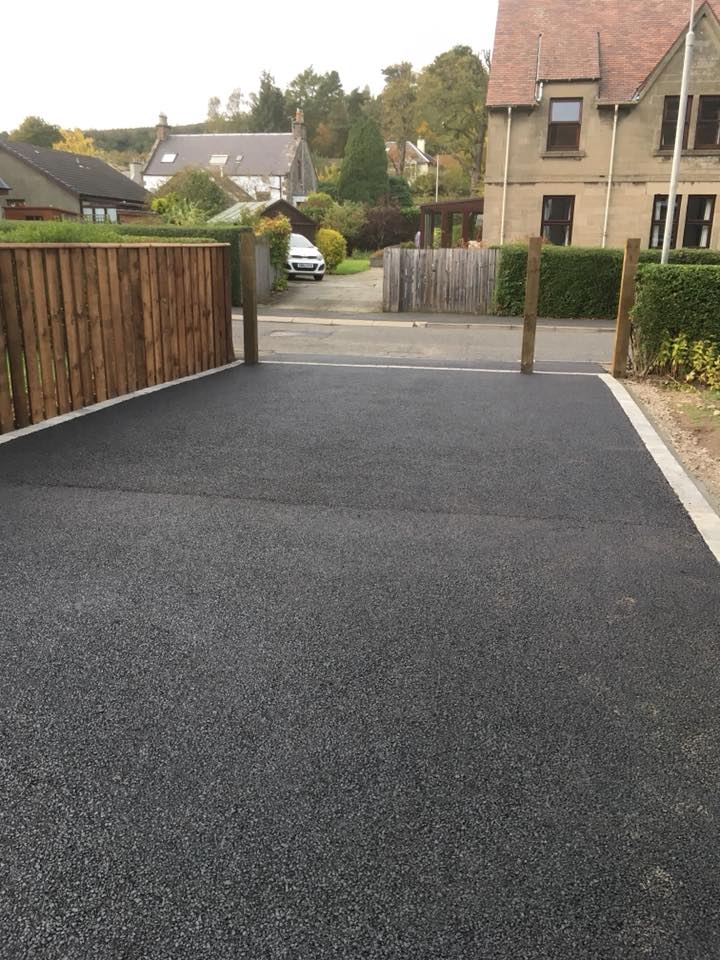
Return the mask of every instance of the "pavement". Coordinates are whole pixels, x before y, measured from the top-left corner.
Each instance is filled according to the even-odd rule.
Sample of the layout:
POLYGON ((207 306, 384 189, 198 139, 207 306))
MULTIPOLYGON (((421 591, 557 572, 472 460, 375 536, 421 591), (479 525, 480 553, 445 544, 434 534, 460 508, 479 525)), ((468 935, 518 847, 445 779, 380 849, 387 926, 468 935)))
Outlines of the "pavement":
POLYGON ((4 559, 0 591, 0 715, 4 734, 0 786, 0 956, 5 960, 118 957, 160 960, 599 960, 713 960, 720 955, 719 633, 720 569, 606 386, 593 375, 518 376, 505 373, 306 365, 294 363, 239 367, 120 404, 0 446, 0 536, 4 559))
MULTIPOLYGON (((337 318, 327 316, 311 321, 285 322, 275 317, 259 321, 259 341, 261 356, 268 358, 280 355, 372 358, 376 357, 476 363, 517 363, 521 350, 522 326, 512 322, 465 325, 443 324, 418 325, 398 320, 338 322, 337 318)), ((608 364, 612 355, 613 331, 578 325, 554 326, 540 324, 538 328, 536 343, 536 358, 541 362, 608 364)), ((238 357, 242 356, 242 320, 233 320, 234 346, 238 357)))
POLYGON ((305 310, 314 313, 340 310, 354 313, 382 312, 383 270, 375 268, 357 274, 340 276, 327 274, 321 282, 311 279, 294 279, 288 281, 288 288, 280 297, 274 298, 268 309, 281 312, 292 312, 305 310))

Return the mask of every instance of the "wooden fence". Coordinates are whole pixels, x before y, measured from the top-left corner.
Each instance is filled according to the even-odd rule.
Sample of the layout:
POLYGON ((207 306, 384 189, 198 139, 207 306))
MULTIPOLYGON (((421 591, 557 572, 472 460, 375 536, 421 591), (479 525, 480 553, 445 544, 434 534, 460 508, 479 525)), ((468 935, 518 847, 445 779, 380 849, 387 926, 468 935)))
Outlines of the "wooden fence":
POLYGON ((256 238, 256 294, 258 302, 262 303, 266 302, 270 299, 276 275, 276 271, 271 262, 270 257, 270 248, 268 238, 256 238))
POLYGON ((126 393, 226 364, 233 360, 228 246, 215 244, 42 244, 0 244, 0 434, 126 393))
POLYGON ((486 248, 470 249, 428 249, 414 250, 399 248, 388 248, 384 252, 383 310, 391 312, 430 312, 484 315, 492 311, 498 255, 498 250, 486 248))

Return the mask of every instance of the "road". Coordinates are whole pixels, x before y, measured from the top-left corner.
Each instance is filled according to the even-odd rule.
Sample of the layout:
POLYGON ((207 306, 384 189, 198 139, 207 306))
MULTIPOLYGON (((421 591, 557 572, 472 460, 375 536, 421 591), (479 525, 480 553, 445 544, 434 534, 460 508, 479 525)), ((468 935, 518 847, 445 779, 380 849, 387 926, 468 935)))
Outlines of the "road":
POLYGON ((710 960, 720 955, 720 847, 717 842, 720 568, 605 384, 596 377, 268 364, 237 368, 120 404, 0 446, 0 536, 4 559, 0 591, 0 715, 2 719, 0 954, 3 960, 118 957, 160 960, 636 960, 710 960))

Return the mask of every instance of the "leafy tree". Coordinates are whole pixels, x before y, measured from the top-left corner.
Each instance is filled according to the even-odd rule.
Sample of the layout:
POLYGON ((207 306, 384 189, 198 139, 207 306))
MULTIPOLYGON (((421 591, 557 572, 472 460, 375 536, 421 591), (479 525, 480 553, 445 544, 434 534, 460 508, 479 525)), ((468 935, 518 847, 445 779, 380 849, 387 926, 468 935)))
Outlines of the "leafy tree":
POLYGON ((175 194, 171 193, 161 197, 155 197, 151 202, 151 207, 162 219, 166 223, 175 225, 192 226, 204 223, 207 219, 198 204, 187 199, 179 197, 175 194))
POLYGON ((335 230, 346 238, 350 252, 356 245, 366 221, 366 209, 364 204, 350 201, 341 204, 333 202, 323 213, 321 221, 323 226, 335 230))
POLYGON ((362 117, 355 122, 350 131, 347 145, 338 180, 338 195, 340 199, 372 203, 388 192, 387 160, 384 141, 377 124, 370 117, 362 117))
POLYGON ((225 209, 229 206, 229 197, 211 174, 203 170, 191 168, 186 168, 173 176, 162 186, 158 190, 156 194, 157 198, 165 198, 171 196, 179 200, 187 201, 196 206, 206 220, 225 209))
POLYGON ((315 192, 308 195, 308 197, 302 208, 304 213, 318 223, 322 222, 325 213, 333 206, 335 202, 329 194, 322 192, 315 192))
POLYGON ((319 74, 310 66, 295 77, 286 90, 286 101, 290 114, 299 108, 304 111, 306 127, 311 143, 315 138, 320 123, 328 124, 334 107, 344 107, 344 93, 338 72, 334 70, 324 74, 319 74))
MULTIPOLYGON (((244 99, 240 88, 235 88, 228 98, 225 109, 221 111, 221 102, 219 97, 215 96, 211 97, 208 102, 207 118, 202 130, 197 132, 243 132, 249 129, 249 114, 243 110, 244 99)), ((177 132, 196 132, 181 128, 175 128, 177 132)))
POLYGON ((397 203, 384 197, 380 202, 372 206, 367 210, 365 224, 360 232, 359 245, 366 249, 379 249, 385 246, 412 240, 418 226, 418 211, 413 209, 401 210, 397 203))
POLYGON ((59 126, 49 123, 37 116, 27 116, 18 127, 10 133, 10 139, 34 144, 38 146, 50 148, 61 138, 61 130, 59 126))
POLYGON ((258 92, 250 95, 251 108, 250 113, 249 129, 254 132, 286 132, 289 128, 289 114, 282 91, 276 85, 273 76, 264 70, 260 78, 260 86, 258 92))
POLYGON ((452 154, 460 160, 471 178, 471 187, 474 192, 480 183, 484 160, 483 156, 487 125, 486 100, 488 73, 488 56, 481 57, 468 46, 459 45, 441 54, 421 72, 418 82, 418 115, 426 123, 427 136, 436 150, 452 154))
POLYGON ((409 182, 403 177, 390 175, 389 178, 389 197, 397 202, 401 208, 411 207, 413 203, 409 182))
POLYGON ((93 156, 100 156, 102 152, 97 149, 92 138, 87 136, 79 129, 76 128, 71 130, 65 129, 61 129, 61 137, 57 142, 52 145, 54 149, 79 154, 93 156))
MULTIPOLYGON (((460 165, 452 166, 445 166, 441 164, 439 180, 439 197, 447 199, 455 199, 467 197, 471 194, 470 177, 469 172, 460 165)), ((436 183, 435 171, 425 175, 418 176, 411 186, 411 192, 415 202, 424 202, 428 200, 434 200, 436 183)))
POLYGON ((409 61, 387 67, 382 71, 385 78, 385 85, 381 94, 383 131, 387 139, 396 140, 398 147, 398 156, 397 171, 400 176, 404 175, 407 141, 414 139, 417 127, 416 105, 417 101, 417 78, 409 61))

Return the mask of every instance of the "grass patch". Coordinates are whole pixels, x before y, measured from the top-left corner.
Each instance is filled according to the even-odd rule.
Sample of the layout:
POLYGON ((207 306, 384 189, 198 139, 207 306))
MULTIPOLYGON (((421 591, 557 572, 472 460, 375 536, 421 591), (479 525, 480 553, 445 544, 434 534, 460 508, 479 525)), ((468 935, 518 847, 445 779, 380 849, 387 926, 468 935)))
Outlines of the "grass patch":
POLYGON ((356 274, 370 269, 370 259, 364 259, 346 258, 339 264, 337 268, 333 271, 334 275, 349 275, 356 274))

